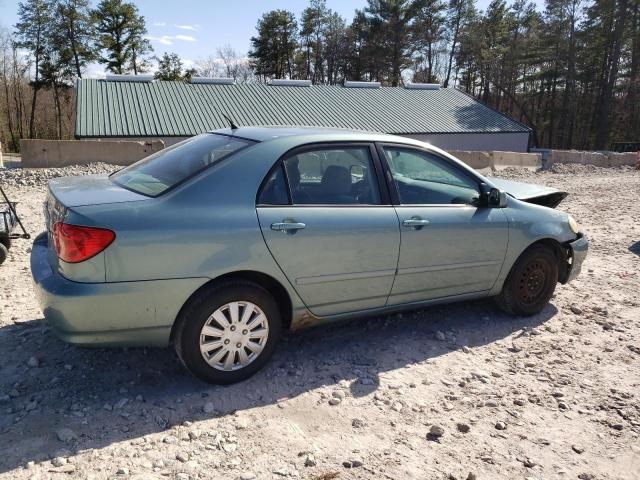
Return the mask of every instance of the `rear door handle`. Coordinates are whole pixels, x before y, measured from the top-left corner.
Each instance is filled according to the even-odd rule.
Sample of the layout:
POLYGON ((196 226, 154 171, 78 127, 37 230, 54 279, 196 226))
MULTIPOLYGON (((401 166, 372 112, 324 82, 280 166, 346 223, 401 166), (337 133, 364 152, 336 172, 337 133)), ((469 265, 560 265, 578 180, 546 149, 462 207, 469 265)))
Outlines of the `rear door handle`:
POLYGON ((270 228, 275 231, 292 232, 302 229, 306 227, 306 223, 294 222, 280 222, 271 224, 270 228))
POLYGON ((428 220, 417 218, 410 218, 412 219, 407 219, 402 222, 402 226, 409 228, 419 228, 427 225, 430 223, 428 220))

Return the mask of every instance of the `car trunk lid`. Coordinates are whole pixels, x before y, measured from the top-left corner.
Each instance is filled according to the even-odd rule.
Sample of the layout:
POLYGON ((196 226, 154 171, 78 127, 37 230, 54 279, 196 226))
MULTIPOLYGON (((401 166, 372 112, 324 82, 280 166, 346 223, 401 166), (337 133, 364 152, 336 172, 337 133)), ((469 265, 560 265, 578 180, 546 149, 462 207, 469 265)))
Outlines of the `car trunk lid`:
POLYGON ((94 175, 72 177, 64 177, 50 180, 49 185, 49 191, 60 203, 69 208, 87 205, 92 205, 138 201, 150 198, 143 195, 126 189, 112 182, 108 175, 104 174, 96 174, 94 175))
POLYGON ((491 182, 497 187, 516 198, 526 202, 543 206, 554 208, 562 202, 568 195, 568 193, 554 188, 546 186, 496 178, 491 178, 491 182))

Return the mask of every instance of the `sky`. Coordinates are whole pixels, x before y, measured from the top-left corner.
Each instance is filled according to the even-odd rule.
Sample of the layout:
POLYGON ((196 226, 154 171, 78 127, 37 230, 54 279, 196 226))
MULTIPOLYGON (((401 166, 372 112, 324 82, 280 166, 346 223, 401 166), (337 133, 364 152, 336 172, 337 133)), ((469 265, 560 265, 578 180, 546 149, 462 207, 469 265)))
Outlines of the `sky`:
MULTIPOLYGON (((250 39, 255 33, 256 24, 262 13, 274 9, 286 9, 292 11, 298 17, 308 4, 308 0, 281 0, 277 1, 259 0, 180 0, 176 1, 156 0, 133 0, 140 12, 146 18, 149 39, 157 56, 165 52, 175 52, 181 57, 185 66, 189 67, 199 60, 215 54, 218 47, 230 44, 240 55, 245 55, 250 47, 250 39)), ((356 8, 363 9, 367 0, 327 0, 327 6, 340 14, 350 23, 356 8)), ((0 25, 11 28, 17 21, 18 0, 0 0, 0 25)), ((103 69, 97 65, 91 65, 87 76, 99 76, 103 69)), ((477 0, 478 9, 485 9, 491 0, 477 0)), ((542 0, 537 0, 538 5, 542 5, 542 0)), ((99 0, 93 0, 94 5, 99 0)))

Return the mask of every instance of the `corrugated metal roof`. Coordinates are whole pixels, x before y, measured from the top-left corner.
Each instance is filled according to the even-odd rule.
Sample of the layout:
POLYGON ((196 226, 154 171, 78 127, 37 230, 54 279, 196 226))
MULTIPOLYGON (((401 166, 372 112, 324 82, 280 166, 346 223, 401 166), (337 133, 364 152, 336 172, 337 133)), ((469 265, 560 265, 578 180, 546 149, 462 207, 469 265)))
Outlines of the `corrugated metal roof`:
POLYGON ((77 85, 76 137, 150 137, 191 136, 205 131, 227 127, 228 123, 222 115, 227 115, 239 125, 298 125, 336 127, 401 134, 529 132, 529 128, 488 107, 462 92, 451 88, 436 90, 411 89, 388 87, 373 89, 321 85, 308 87, 255 84, 222 85, 164 81, 156 81, 147 83, 82 79, 77 85))

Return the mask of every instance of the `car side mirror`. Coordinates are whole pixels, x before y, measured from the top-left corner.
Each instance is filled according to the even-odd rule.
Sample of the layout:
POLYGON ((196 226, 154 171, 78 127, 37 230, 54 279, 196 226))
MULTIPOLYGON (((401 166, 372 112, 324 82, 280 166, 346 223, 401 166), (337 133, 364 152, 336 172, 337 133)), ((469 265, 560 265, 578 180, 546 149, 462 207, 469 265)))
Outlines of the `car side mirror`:
POLYGON ((490 187, 483 183, 481 186, 483 197, 483 206, 491 208, 503 208, 507 207, 507 197, 505 192, 499 189, 494 187, 490 187))
POLYGON ((507 207, 507 200, 506 193, 497 188, 491 188, 488 195, 488 206, 494 208, 503 208, 507 207))

